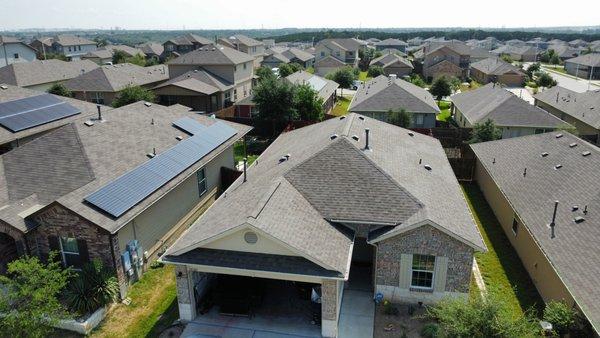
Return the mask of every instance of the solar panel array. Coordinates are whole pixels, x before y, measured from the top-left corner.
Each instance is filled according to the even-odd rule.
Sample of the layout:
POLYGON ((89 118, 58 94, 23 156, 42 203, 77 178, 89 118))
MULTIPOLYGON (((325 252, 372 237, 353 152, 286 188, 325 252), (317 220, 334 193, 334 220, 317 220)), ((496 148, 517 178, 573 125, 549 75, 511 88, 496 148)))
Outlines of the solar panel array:
POLYGON ((189 117, 184 117, 173 122, 173 125, 191 135, 199 134, 202 130, 207 128, 207 127, 199 123, 195 120, 189 117))
POLYGON ((86 197, 85 200, 109 214, 115 217, 119 217, 127 211, 215 149, 237 133, 235 129, 222 122, 217 122, 207 127, 191 119, 184 123, 188 131, 194 135, 182 141, 176 145, 116 179, 86 197))
POLYGON ((14 133, 78 114, 82 111, 61 100, 54 95, 46 94, 30 97, 11 101, 0 103, 0 125, 14 133))

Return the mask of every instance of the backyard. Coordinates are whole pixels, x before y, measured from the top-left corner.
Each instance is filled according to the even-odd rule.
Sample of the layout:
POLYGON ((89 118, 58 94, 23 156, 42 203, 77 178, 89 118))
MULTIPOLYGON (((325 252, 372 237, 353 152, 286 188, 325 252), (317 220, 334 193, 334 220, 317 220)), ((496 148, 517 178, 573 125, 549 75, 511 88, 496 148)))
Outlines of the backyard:
POLYGON ((348 113, 348 109, 351 99, 351 98, 344 96, 340 97, 338 97, 338 99, 331 113, 332 115, 336 116, 340 116, 345 115, 348 113))
POLYGON ((437 115, 436 119, 439 121, 448 122, 449 119, 451 119, 451 109, 450 111, 451 106, 451 102, 449 101, 438 101, 437 104, 440 109, 440 114, 437 115))

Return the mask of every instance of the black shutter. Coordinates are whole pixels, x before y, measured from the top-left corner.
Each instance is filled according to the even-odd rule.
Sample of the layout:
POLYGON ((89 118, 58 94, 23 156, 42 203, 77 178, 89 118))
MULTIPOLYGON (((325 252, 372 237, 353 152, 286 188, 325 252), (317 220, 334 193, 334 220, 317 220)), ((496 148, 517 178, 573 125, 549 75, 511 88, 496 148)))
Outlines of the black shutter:
POLYGON ((81 266, 89 262, 89 254, 87 244, 85 240, 78 239, 77 242, 79 252, 80 264, 81 266))
POLYGON ((59 238, 56 236, 49 236, 48 239, 49 246, 49 250, 51 252, 46 253, 41 253, 43 258, 48 259, 49 258, 49 254, 53 251, 56 255, 55 256, 55 260, 59 261, 61 260, 59 238))

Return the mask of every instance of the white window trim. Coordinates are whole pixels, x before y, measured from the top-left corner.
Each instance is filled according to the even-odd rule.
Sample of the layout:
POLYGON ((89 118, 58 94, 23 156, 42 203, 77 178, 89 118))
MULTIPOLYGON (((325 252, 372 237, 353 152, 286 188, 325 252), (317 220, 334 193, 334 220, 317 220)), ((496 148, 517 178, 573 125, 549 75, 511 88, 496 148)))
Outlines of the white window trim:
MULTIPOLYGON (((412 261, 411 264, 410 285, 411 290, 412 289, 427 290, 434 290, 435 280, 435 266, 437 259, 437 257, 432 255, 420 255, 423 256, 433 256, 434 258, 434 263, 433 270, 429 271, 429 270, 415 269, 412 268, 412 261), (415 286, 412 283, 413 272, 424 272, 428 273, 430 272, 432 275, 431 283, 431 287, 415 286)), ((414 257, 417 254, 413 255, 413 259, 414 261, 414 257)))

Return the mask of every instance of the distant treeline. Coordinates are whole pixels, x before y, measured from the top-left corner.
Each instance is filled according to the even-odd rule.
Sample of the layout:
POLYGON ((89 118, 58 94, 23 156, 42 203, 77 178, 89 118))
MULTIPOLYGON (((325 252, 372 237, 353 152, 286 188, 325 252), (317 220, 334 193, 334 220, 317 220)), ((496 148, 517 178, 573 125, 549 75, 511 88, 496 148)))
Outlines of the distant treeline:
POLYGON ((539 37, 549 40, 554 39, 558 39, 568 41, 579 39, 590 41, 600 40, 600 33, 596 30, 592 33, 577 33, 522 31, 504 31, 476 30, 447 31, 442 30, 434 31, 388 32, 372 30, 365 30, 361 31, 351 30, 338 31, 330 30, 307 32, 302 32, 270 37, 279 42, 286 42, 317 41, 328 38, 349 38, 354 37, 362 39, 376 38, 381 40, 389 38, 397 38, 405 41, 415 37, 420 37, 424 39, 431 37, 444 37, 448 39, 466 40, 473 39, 481 40, 491 36, 503 41, 514 39, 526 41, 539 37))

